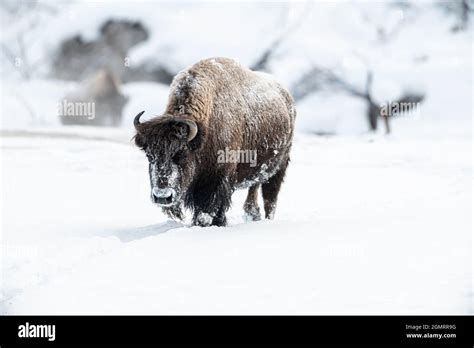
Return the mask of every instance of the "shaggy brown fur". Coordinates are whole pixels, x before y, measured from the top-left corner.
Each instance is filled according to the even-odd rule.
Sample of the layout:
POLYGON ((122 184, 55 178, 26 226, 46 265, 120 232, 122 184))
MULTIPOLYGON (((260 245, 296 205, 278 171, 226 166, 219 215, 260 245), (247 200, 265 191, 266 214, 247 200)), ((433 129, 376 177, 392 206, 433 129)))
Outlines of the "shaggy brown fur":
POLYGON ((244 210, 254 220, 260 219, 257 201, 257 188, 261 184, 266 218, 273 218, 278 194, 289 160, 289 152, 291 147, 296 113, 291 95, 269 75, 252 71, 227 58, 213 58, 204 60, 181 72, 174 78, 164 116, 155 118, 137 125, 136 144, 146 152, 150 163, 150 178, 152 187, 172 187, 176 192, 172 206, 164 207, 165 212, 175 218, 183 218, 182 206, 194 211, 193 223, 200 225, 226 225, 225 213, 231 204, 231 195, 235 189, 250 187, 244 210), (254 167, 248 163, 218 162, 218 153, 226 149, 256 151, 257 161, 254 167), (198 129, 197 135, 188 143, 189 127, 181 122, 185 119, 194 121, 198 129), (170 177, 174 178, 172 183, 158 183, 170 177))

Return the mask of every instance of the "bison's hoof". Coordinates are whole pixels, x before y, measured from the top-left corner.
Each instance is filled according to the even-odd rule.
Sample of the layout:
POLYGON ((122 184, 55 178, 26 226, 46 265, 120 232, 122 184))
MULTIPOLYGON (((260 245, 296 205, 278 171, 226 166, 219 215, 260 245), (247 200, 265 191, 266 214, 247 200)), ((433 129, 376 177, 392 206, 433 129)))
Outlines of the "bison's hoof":
POLYGON ((246 217, 245 215, 246 221, 260 221, 261 219, 261 215, 259 214, 257 215, 246 215, 246 217))
POLYGON ((194 220, 194 224, 198 226, 204 227, 211 226, 212 224, 213 218, 210 214, 202 212, 199 212, 195 218, 194 220))
POLYGON ((198 212, 195 216, 193 220, 193 224, 197 226, 205 227, 212 226, 226 226, 227 224, 226 218, 224 214, 218 214, 217 216, 213 216, 213 214, 211 214, 203 212, 198 212))
POLYGON ((247 203, 244 207, 246 221, 257 221, 261 220, 261 216, 259 207, 254 205, 247 205, 247 203))

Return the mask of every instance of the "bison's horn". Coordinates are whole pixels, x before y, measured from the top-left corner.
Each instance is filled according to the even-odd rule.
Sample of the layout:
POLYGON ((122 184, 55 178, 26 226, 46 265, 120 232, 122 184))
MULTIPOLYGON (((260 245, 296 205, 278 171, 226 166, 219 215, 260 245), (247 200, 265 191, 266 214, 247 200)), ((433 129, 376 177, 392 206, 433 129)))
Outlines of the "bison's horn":
POLYGON ((134 125, 137 130, 138 130, 138 126, 140 125, 140 121, 139 120, 141 116, 142 116, 145 111, 143 111, 138 114, 137 115, 134 119, 134 125))
POLYGON ((178 121, 187 125, 189 129, 189 133, 187 139, 188 142, 194 139, 197 134, 198 130, 197 124, 193 120, 187 119, 179 119, 178 121))

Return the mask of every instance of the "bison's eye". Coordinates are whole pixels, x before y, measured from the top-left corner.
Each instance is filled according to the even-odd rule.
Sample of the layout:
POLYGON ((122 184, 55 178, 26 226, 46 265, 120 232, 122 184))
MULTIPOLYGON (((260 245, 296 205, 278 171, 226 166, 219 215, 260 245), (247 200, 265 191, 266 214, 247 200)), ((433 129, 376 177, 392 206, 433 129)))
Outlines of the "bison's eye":
POLYGON ((146 152, 147 160, 148 158, 149 162, 153 162, 154 158, 150 153, 146 152))
POLYGON ((183 162, 185 160, 186 156, 186 155, 183 151, 179 151, 172 157, 172 161, 177 164, 183 162))

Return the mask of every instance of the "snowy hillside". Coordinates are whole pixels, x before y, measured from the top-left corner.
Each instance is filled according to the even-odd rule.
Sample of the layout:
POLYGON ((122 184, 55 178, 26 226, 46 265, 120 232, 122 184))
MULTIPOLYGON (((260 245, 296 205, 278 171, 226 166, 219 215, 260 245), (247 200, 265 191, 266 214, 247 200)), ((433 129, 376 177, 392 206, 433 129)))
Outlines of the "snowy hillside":
MULTIPOLYGON (((423 114, 431 119, 445 119, 445 114, 453 112, 454 122, 470 123, 472 74, 466 72, 472 70, 472 30, 454 33, 450 30, 456 17, 449 16, 431 1, 381 2, 376 1, 271 3, 199 2, 194 4, 146 1, 135 7, 127 3, 118 3, 78 1, 67 3, 47 0, 43 3, 54 10, 40 10, 36 22, 29 19, 32 15, 19 19, 2 11, 2 43, 11 48, 13 54, 18 45, 18 36, 31 43, 19 63, 2 54, 2 114, 15 113, 15 117, 3 117, 0 126, 5 129, 59 124, 55 105, 78 84, 51 79, 52 59, 62 40, 78 35, 85 44, 89 43, 98 37, 101 26, 109 19, 140 21, 150 33, 150 38, 131 49, 126 58, 132 67, 145 62, 165 67, 174 74, 203 58, 218 56, 234 58, 246 66, 252 66, 275 41, 279 42, 268 64, 268 69, 277 79, 291 90, 296 87, 302 75, 314 66, 333 71, 345 81, 357 88, 364 90, 368 71, 373 73, 372 94, 378 104, 392 101, 404 93, 414 91, 424 94, 423 114), (18 79, 25 70, 25 60, 37 69, 31 68, 31 83, 18 79), (41 28, 27 28, 31 21, 41 28), (440 98, 451 101, 446 104, 440 98), (246 18, 243 26, 241 18, 246 18)), ((364 100, 343 92, 323 89, 298 102, 298 131, 323 133, 356 134, 367 131, 364 100)), ((124 111, 123 127, 129 127, 129 118, 144 109, 152 113, 161 113, 164 106, 163 95, 156 90, 167 90, 168 86, 159 83, 139 82, 120 86, 130 100, 124 111)), ((398 119, 391 121, 396 126, 398 119)))

